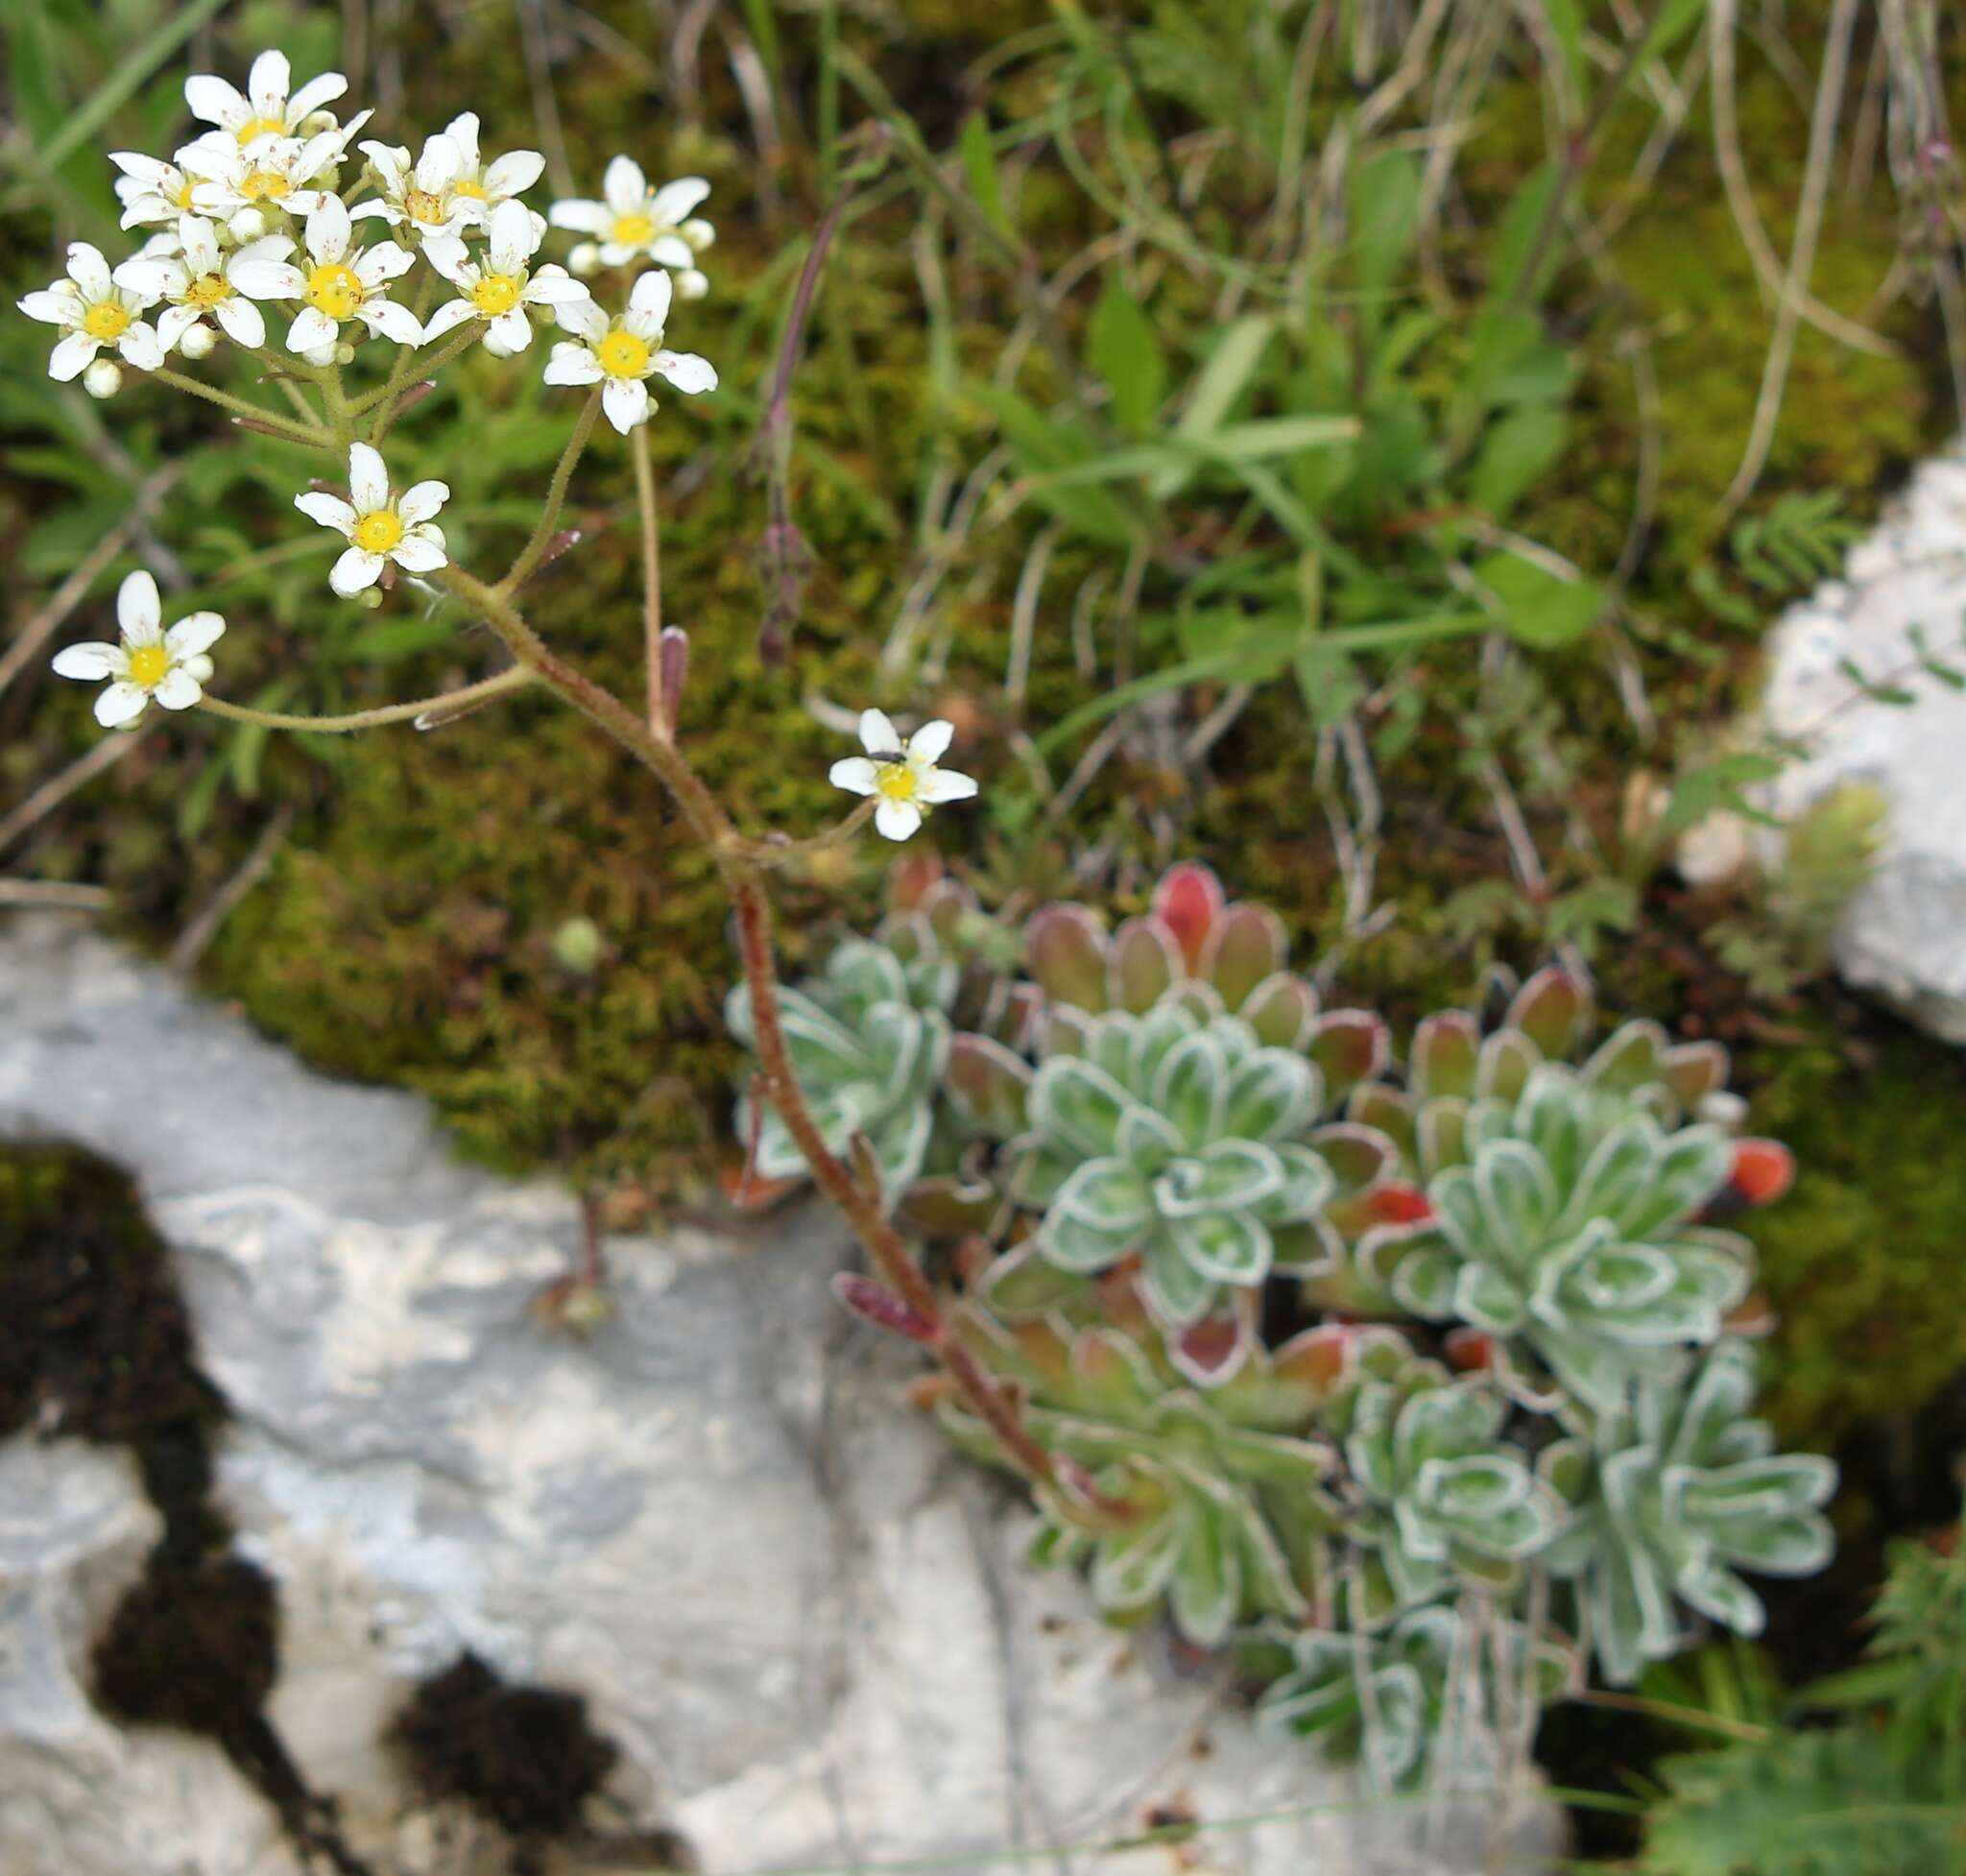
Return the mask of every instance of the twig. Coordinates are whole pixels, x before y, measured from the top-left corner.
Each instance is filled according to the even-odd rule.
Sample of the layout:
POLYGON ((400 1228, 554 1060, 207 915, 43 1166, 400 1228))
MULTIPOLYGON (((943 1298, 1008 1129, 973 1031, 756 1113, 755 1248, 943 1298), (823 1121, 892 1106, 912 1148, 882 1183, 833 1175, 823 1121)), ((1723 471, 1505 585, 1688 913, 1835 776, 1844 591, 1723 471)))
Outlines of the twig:
POLYGON ((81 883, 19 879, 0 877, 0 905, 27 908, 70 909, 91 911, 108 909, 114 902, 112 893, 105 887, 81 883))
POLYGON ((166 955, 170 969, 187 975, 196 966, 233 909, 265 878, 292 828, 297 813, 291 804, 282 804, 275 812, 247 856, 180 933, 166 955))
POLYGON ((131 754, 151 732, 156 719, 154 715, 133 730, 108 736, 28 797, 12 813, 0 821, 0 851, 4 851, 77 790, 131 754))

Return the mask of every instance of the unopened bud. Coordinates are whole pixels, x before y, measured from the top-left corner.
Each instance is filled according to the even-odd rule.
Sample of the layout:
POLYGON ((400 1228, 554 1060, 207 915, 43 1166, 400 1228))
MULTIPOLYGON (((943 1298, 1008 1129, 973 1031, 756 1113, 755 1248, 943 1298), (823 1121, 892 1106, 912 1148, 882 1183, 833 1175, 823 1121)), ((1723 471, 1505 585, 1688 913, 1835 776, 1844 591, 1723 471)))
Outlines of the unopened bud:
POLYGON ((186 328, 179 339, 179 349, 185 358, 193 360, 203 359, 211 353, 217 344, 217 335, 210 326, 199 323, 186 328))
POLYGON ((680 299, 686 301, 699 301, 707 295, 709 285, 707 276, 697 269, 681 270, 673 276, 675 292, 680 299))
POLYGON ((693 218, 682 224, 679 232, 693 250, 699 253, 706 252, 715 243, 715 231, 713 227, 707 219, 693 218))
POLYGON ((98 399, 108 399, 116 394, 122 383, 122 373, 118 365, 110 359, 98 358, 86 368, 83 375, 83 385, 88 396, 98 399))
POLYGON ((238 243, 244 244, 262 237, 269 231, 269 221, 264 211, 254 206, 240 209, 227 224, 228 230, 238 243))
POLYGON ((590 976, 603 960, 605 942, 602 932, 593 920, 578 915, 564 921, 553 932, 550 947, 554 961, 574 975, 590 976))
POLYGON ((379 586, 371 586, 361 590, 354 596, 357 604, 368 610, 378 610, 383 602, 383 595, 379 586))
POLYGON ((663 708, 668 733, 673 736, 677 732, 681 700, 688 673, 689 641, 687 633, 680 627, 668 626, 661 631, 659 643, 659 661, 663 708))
POLYGON ((932 1344, 937 1335, 937 1327, 871 1277, 854 1273, 840 1273, 831 1281, 834 1293, 844 1305, 869 1321, 923 1344, 932 1344))
POLYGON ((353 364, 355 352, 352 343, 344 342, 336 345, 331 349, 330 358, 324 361, 344 367, 353 364))
POLYGON ((571 272, 578 277, 590 276, 598 271, 601 266, 598 244, 590 242, 576 244, 568 256, 568 265, 571 272))
POLYGON ((300 355, 305 362, 321 367, 330 366, 336 363, 337 347, 331 342, 322 346, 302 350, 300 355))

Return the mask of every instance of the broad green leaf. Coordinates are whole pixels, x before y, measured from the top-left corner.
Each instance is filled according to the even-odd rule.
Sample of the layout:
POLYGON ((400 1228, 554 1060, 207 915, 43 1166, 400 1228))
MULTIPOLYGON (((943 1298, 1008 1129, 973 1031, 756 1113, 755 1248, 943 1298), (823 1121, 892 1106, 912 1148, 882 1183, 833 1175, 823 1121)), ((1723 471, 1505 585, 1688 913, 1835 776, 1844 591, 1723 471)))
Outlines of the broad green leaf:
POLYGON ((1565 581, 1520 556, 1500 552, 1484 558, 1473 569, 1477 579, 1490 589, 1502 610, 1504 629, 1521 643, 1538 649, 1556 649, 1573 642, 1594 625, 1604 606, 1604 589, 1597 582, 1587 580, 1565 581))
POLYGON ((959 137, 959 150, 973 199, 988 221, 1009 239, 1018 238, 1006 208, 986 113, 978 109, 966 119, 959 137))
POLYGON ((1088 340, 1089 364, 1111 389, 1113 413, 1128 431, 1144 435, 1154 427, 1164 391, 1165 371, 1157 335, 1150 321, 1115 269, 1109 273, 1102 295, 1092 314, 1088 340))
POLYGON ((1469 497, 1498 522, 1504 520, 1524 493, 1559 459, 1569 425, 1565 412, 1556 406, 1532 404, 1510 411, 1488 431, 1469 476, 1469 497))

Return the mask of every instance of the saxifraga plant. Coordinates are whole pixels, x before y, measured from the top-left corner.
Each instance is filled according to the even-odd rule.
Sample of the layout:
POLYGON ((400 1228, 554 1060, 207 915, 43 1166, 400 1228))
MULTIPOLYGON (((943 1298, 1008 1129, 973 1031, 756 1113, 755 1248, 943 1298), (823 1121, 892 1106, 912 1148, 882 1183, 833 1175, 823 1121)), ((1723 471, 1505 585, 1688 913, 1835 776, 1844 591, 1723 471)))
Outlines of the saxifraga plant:
MULTIPOLYGON (((1752 1409, 1752 1244, 1721 1222, 1786 1189, 1791 1166, 1774 1142, 1740 1139, 1724 1049, 1630 1022, 1594 1047, 1586 988, 1561 968, 1486 983, 1479 1009, 1427 1017, 1396 1066, 1387 1024, 1367 1011, 1324 1011, 1311 979, 1289 969, 1283 927, 1263 907, 1231 903, 1207 869, 1183 864, 1111 935, 1084 906, 1045 905, 1023 925, 1020 977, 988 973, 944 1058, 932 1205, 904 1204, 902 1220, 951 1246, 952 1329, 1051 1457, 1035 1554, 1085 1566, 1094 1600, 1113 1620, 1136 1623, 1162 1610, 1190 1643, 1243 1641, 1272 1685, 1262 1711, 1286 1729, 1320 1734, 1388 1786, 1424 1776, 1432 1744, 1507 1707, 1493 1668, 1506 1654, 1520 1698, 1539 1702, 1580 1681, 1590 1661, 1618 1685, 1689 1639, 1689 1615, 1752 1634, 1762 1606, 1737 1571, 1800 1575, 1828 1556, 1829 1460, 1779 1455, 1752 1409), (1478 1632, 1486 1665, 1446 1665, 1478 1632)), ((966 1448, 989 1450, 975 1407, 945 1379, 924 1389, 966 1448)), ((910 1334, 891 1301, 848 1286, 863 1312, 910 1334)), ((1456 1776, 1485 1759, 1455 1746, 1456 1776)))

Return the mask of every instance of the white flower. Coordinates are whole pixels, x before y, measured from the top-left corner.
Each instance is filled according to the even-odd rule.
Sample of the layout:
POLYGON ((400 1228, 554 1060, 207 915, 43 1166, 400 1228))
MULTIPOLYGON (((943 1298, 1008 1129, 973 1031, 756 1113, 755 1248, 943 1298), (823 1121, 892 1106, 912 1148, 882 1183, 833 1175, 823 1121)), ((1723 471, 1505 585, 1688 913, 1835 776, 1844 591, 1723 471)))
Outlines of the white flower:
POLYGON ((96 718, 105 728, 134 724, 153 698, 161 708, 180 711, 197 703, 214 666, 205 652, 226 631, 222 617, 214 612, 194 612, 166 630, 161 626, 160 596, 152 574, 139 569, 124 579, 116 600, 121 643, 84 643, 64 648, 52 662, 60 676, 85 682, 108 681, 93 707, 96 718))
POLYGON ((198 213, 229 220, 248 210, 260 215, 270 208, 298 216, 310 215, 331 193, 333 172, 345 155, 348 141, 372 113, 365 110, 346 126, 322 132, 305 140, 267 135, 242 147, 222 132, 208 133, 176 152, 178 164, 194 178, 193 206, 198 213))
POLYGON ((106 400, 115 396, 120 389, 123 381, 121 369, 114 361, 99 357, 86 368, 82 376, 83 386, 87 395, 99 400, 106 400))
POLYGON ((344 74, 325 72, 291 93, 292 70, 284 54, 270 50, 256 57, 250 70, 245 95, 215 75, 195 75, 186 80, 183 95, 193 115, 230 133, 241 148, 268 135, 295 137, 314 111, 341 97, 348 86, 344 74))
POLYGON ((953 725, 941 719, 926 723, 903 743, 891 720, 880 710, 869 710, 860 716, 859 733, 866 755, 835 761, 828 774, 833 784, 855 794, 877 798, 875 824, 879 832, 893 841, 905 840, 918 830, 930 807, 976 796, 979 787, 971 776, 935 766, 953 739, 953 725))
POLYGON ((383 194, 356 204, 350 212, 355 219, 378 217, 398 228, 407 223, 414 232, 459 233, 467 227, 486 225, 495 207, 532 186, 543 169, 544 157, 535 151, 514 151, 484 166, 479 156, 477 115, 468 112, 455 117, 443 132, 429 137, 413 167, 408 148, 371 140, 359 146, 370 158, 383 194))
POLYGON ((373 447, 358 441, 349 448, 349 501, 319 491, 295 496, 295 506, 322 525, 338 531, 351 543, 330 571, 330 585, 337 593, 349 597, 375 584, 387 560, 411 573, 427 573, 446 564, 444 535, 431 520, 450 495, 448 485, 436 479, 420 482, 394 497, 383 459, 373 447))
POLYGON ((717 374, 708 362, 698 355, 662 350, 659 346, 671 299, 672 285, 665 272, 644 273, 633 286, 628 311, 613 324, 590 298, 563 303, 555 312, 560 325, 578 335, 578 340, 556 343, 543 375, 546 383, 560 385, 603 383, 603 408, 611 423, 622 434, 646 420, 654 407, 644 380, 658 373, 682 392, 692 395, 716 388, 717 374))
POLYGON ((422 324, 413 312, 388 299, 389 284, 413 266, 414 255, 390 241, 355 250, 349 214, 338 197, 327 195, 308 215, 305 231, 306 267, 280 260, 255 259, 238 285, 255 297, 305 301, 286 334, 287 349, 306 356, 338 344, 344 323, 353 322, 400 345, 418 346, 422 338, 422 324))
POLYGON ((589 299, 588 289, 553 263, 530 273, 528 265, 542 236, 530 210, 517 201, 506 200, 491 214, 488 249, 482 260, 472 261, 462 240, 452 233, 431 232, 424 239, 424 255, 438 273, 461 289, 461 296, 439 306, 423 325, 423 341, 427 344, 470 319, 489 322, 483 340, 488 350, 498 356, 510 356, 529 347, 533 331, 525 310, 528 305, 559 306, 589 299))
POLYGON ((124 172, 114 182, 115 192, 124 208, 120 223, 123 228, 144 226, 175 228, 179 216, 192 211, 196 180, 177 165, 141 153, 110 152, 109 160, 124 172))
POLYGON ((89 244, 77 242, 67 251, 67 278, 22 298, 17 306, 31 318, 70 328, 49 356, 49 376, 61 383, 79 377, 105 346, 112 348, 132 366, 150 372, 162 366, 164 353, 155 329, 137 316, 158 298, 117 285, 101 252, 89 244))
MULTIPOLYGON (((652 190, 641 168, 627 156, 616 156, 604 174, 604 200, 562 200, 551 204, 548 217, 554 226, 593 237, 575 249, 571 260, 576 272, 590 272, 595 265, 623 266, 643 258, 670 270, 695 272, 697 253, 715 238, 709 223, 691 219, 691 211, 710 193, 710 183, 700 178, 684 178, 652 190)), ((684 298, 700 297, 685 290, 684 298)))
POLYGON ((166 353, 181 344, 208 312, 233 342, 250 349, 266 344, 265 321, 253 300, 279 297, 286 280, 278 267, 294 250, 287 236, 266 236, 223 254, 211 221, 186 214, 178 223, 180 253, 169 256, 139 256, 122 263, 113 274, 115 284, 169 302, 156 319, 157 336, 166 353))

